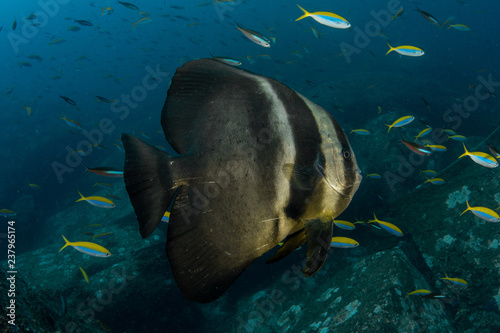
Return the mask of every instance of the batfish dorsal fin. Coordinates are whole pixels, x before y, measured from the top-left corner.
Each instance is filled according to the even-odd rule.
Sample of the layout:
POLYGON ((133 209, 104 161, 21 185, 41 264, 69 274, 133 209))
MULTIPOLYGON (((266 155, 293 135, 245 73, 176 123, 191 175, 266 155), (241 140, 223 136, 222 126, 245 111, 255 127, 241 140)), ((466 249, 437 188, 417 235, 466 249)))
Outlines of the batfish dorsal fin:
POLYGON ((307 277, 314 275, 323 265, 327 257, 328 251, 330 247, 333 229, 333 221, 325 223, 318 219, 306 223, 305 229, 307 241, 307 261, 303 271, 304 275, 307 277))
POLYGON ((171 157, 164 152, 154 147, 131 135, 122 134, 122 139, 126 152, 124 172, 124 179, 126 187, 128 193, 139 223, 141 236, 144 238, 150 235, 154 231, 168 207, 169 204, 175 194, 176 188, 172 188, 172 179, 166 166, 171 161, 171 157))
MULTIPOLYGON (((236 106, 241 109, 243 101, 248 100, 249 92, 257 92, 259 89, 255 80, 246 80, 245 76, 254 78, 258 76, 244 70, 236 68, 213 59, 201 59, 196 61, 189 62, 178 68, 172 80, 162 112, 161 124, 167 140, 178 154, 183 154, 191 149, 197 135, 206 124, 211 112, 219 112, 213 108, 219 108, 222 100, 225 108, 236 106)), ((234 112, 240 112, 236 108, 234 112)))

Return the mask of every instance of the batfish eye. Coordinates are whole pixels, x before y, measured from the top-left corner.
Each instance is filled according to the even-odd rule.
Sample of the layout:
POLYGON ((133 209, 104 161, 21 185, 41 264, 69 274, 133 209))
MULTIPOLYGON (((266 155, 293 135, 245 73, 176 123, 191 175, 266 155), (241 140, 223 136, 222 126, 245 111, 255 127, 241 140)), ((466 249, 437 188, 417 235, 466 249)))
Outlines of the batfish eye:
POLYGON ((344 150, 343 155, 344 158, 348 160, 348 159, 352 158, 350 157, 352 156, 350 151, 348 150, 344 150))

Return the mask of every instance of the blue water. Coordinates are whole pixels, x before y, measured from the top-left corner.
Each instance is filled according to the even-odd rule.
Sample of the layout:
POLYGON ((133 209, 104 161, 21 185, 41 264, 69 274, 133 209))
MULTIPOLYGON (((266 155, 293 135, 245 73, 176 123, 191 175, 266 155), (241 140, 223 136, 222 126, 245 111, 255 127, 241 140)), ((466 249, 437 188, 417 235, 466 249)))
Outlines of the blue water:
MULTIPOLYGON (((500 3, 493 1, 438 1, 401 2, 396 8, 404 7, 404 14, 392 21, 377 21, 375 13, 387 13, 389 5, 398 1, 301 1, 300 5, 310 11, 332 11, 347 19, 353 26, 347 31, 323 26, 309 18, 294 22, 302 13, 293 1, 241 1, 213 4, 208 1, 158 1, 144 0, 135 4, 153 19, 132 29, 133 23, 145 16, 112 1, 24 1, 3 3, 0 13, 0 73, 1 122, 3 126, 0 136, 3 158, 0 175, 0 207, 9 209, 24 196, 31 197, 33 203, 20 231, 18 249, 22 253, 38 248, 45 240, 36 237, 51 216, 69 206, 78 198, 77 191, 91 193, 93 184, 81 174, 85 171, 83 162, 91 166, 123 167, 124 153, 116 147, 121 133, 148 134, 150 144, 167 146, 161 131, 160 115, 172 75, 184 62, 213 55, 233 57, 243 62, 242 68, 277 79, 329 110, 344 128, 366 128, 368 123, 377 118, 377 106, 384 103, 384 111, 391 110, 400 115, 411 114, 437 127, 449 125, 443 119, 444 110, 453 107, 454 98, 463 99, 471 93, 468 87, 478 83, 477 76, 498 78, 499 31, 497 26, 500 3), (85 137, 83 130, 90 132, 98 128, 102 120, 112 127, 98 142, 108 149, 93 148, 86 156, 77 157, 67 151, 76 150, 85 137), (360 31, 373 28, 388 36, 390 45, 412 45, 423 49, 426 55, 416 58, 404 57, 392 52, 386 56, 388 49, 385 38, 368 34, 359 45, 360 31), (405 94, 400 94, 398 85, 385 82, 384 89, 393 89, 392 99, 366 103, 364 95, 377 96, 382 73, 405 78, 405 94), (454 22, 469 25, 472 31, 461 31, 434 26, 414 10, 414 4, 433 15, 442 23, 451 16, 454 22), (268 50, 247 40, 236 28, 236 23, 276 39, 268 50), (71 128, 60 118, 64 116, 79 122, 84 130, 71 128), (329 92, 314 92, 314 88, 331 82, 329 92), (343 54, 342 45, 355 47, 357 51, 351 55, 343 54), (101 7, 113 7, 113 14, 101 16, 101 7), (432 113, 425 109, 421 100, 423 96, 431 103, 432 113), (108 105, 97 100, 97 95, 118 102, 108 105), (72 106, 60 98, 58 94, 71 98, 78 106, 72 106), (344 94, 357 98, 357 103, 345 103, 344 94), (74 19, 90 21, 94 26, 81 26, 74 19), (58 175, 55 166, 66 166, 68 171, 58 175), (25 19, 33 12, 40 18, 31 22, 25 19), (155 71, 161 74, 154 80, 147 76, 155 71), (126 103, 126 95, 132 94, 133 105, 126 103), (74 157, 74 165, 68 166, 68 154, 74 157), (64 39, 65 43, 48 45, 56 39, 64 39), (69 26, 80 26, 80 31, 68 31, 69 26), (28 188, 28 182, 39 185, 40 189, 28 188), (315 38, 310 27, 317 30, 321 37, 315 38), (28 55, 38 55, 43 60, 29 59, 28 55), (334 105, 341 106, 346 112, 335 111, 334 105), (28 116, 24 106, 30 107, 33 114, 28 116), (17 30, 12 29, 13 20, 17 20, 17 30), (350 87, 348 93, 344 89, 344 83, 350 87), (354 80, 345 83, 344 76, 354 80)), ((500 118, 483 105, 480 112, 468 119, 468 126, 461 126, 460 134, 484 136, 495 128, 500 118)), ((362 156, 357 156, 360 167, 367 168, 362 156)))

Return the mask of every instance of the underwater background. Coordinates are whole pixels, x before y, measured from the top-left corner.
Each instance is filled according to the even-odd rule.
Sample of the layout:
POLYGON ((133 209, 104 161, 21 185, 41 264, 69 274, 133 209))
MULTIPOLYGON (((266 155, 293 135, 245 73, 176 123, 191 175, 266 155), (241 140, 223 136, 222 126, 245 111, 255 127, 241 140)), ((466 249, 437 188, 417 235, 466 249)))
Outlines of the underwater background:
POLYGON ((307 10, 332 12, 350 21, 350 29, 336 29, 321 24, 310 17, 295 22, 304 12, 292 1, 140 1, 126 4, 113 1, 25 0, 2 3, 0 14, 1 121, 5 129, 0 132, 3 158, 0 175, 0 257, 2 261, 2 309, 6 309, 15 298, 15 325, 10 325, 9 308, 0 317, 1 331, 38 332, 382 332, 500 332, 500 282, 499 225, 484 218, 495 219, 490 211, 478 209, 464 212, 469 206, 498 212, 500 201, 499 167, 487 167, 462 154, 466 150, 498 157, 500 116, 499 30, 496 26, 500 4, 494 1, 304 1, 297 4, 307 10), (306 279, 301 273, 304 247, 275 265, 264 265, 272 252, 255 261, 219 300, 206 305, 186 301, 175 284, 165 253, 167 222, 143 241, 122 178, 110 178, 86 171, 86 166, 123 169, 124 155, 120 134, 129 133, 172 154, 160 126, 160 115, 174 71, 187 61, 214 56, 241 60, 241 68, 277 79, 329 111, 347 133, 364 178, 348 209, 337 218, 355 223, 356 230, 334 229, 334 235, 354 238, 360 245, 349 249, 332 248, 324 267, 314 276, 306 279), (57 252, 64 245, 63 234, 71 241, 92 241, 106 247, 113 255, 107 259, 90 256, 70 248, 57 252), (270 49, 256 45, 236 29, 238 25, 261 33, 272 41, 270 49), (107 210, 79 201, 80 194, 110 198, 117 206, 107 210), (413 45, 426 53, 414 58, 390 51, 388 46, 413 45), (418 155, 400 140, 424 146, 440 146, 428 156, 418 155), (374 216, 401 229, 403 236, 388 232, 373 220, 374 216), (406 126, 387 128, 406 115, 416 118, 406 126), (432 129, 415 139, 427 127, 432 129))

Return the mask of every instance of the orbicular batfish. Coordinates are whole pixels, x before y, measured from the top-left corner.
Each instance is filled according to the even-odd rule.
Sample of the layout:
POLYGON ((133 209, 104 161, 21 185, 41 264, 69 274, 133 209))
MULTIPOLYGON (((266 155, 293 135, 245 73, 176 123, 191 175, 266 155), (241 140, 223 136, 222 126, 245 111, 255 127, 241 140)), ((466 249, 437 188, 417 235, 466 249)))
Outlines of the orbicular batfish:
POLYGON ((172 80, 162 112, 161 123, 167 140, 179 156, 172 156, 130 135, 122 134, 126 155, 124 178, 127 190, 139 222, 141 235, 144 239, 155 230, 173 199, 168 229, 166 251, 176 281, 186 299, 204 303, 216 300, 253 261, 275 247, 284 240, 284 244, 268 262, 278 261, 307 241, 307 262, 303 271, 306 276, 312 276, 324 263, 331 242, 333 220, 348 206, 362 178, 353 152, 344 131, 329 113, 306 98, 278 81, 237 68, 212 59, 203 59, 189 62, 178 68, 172 80))

